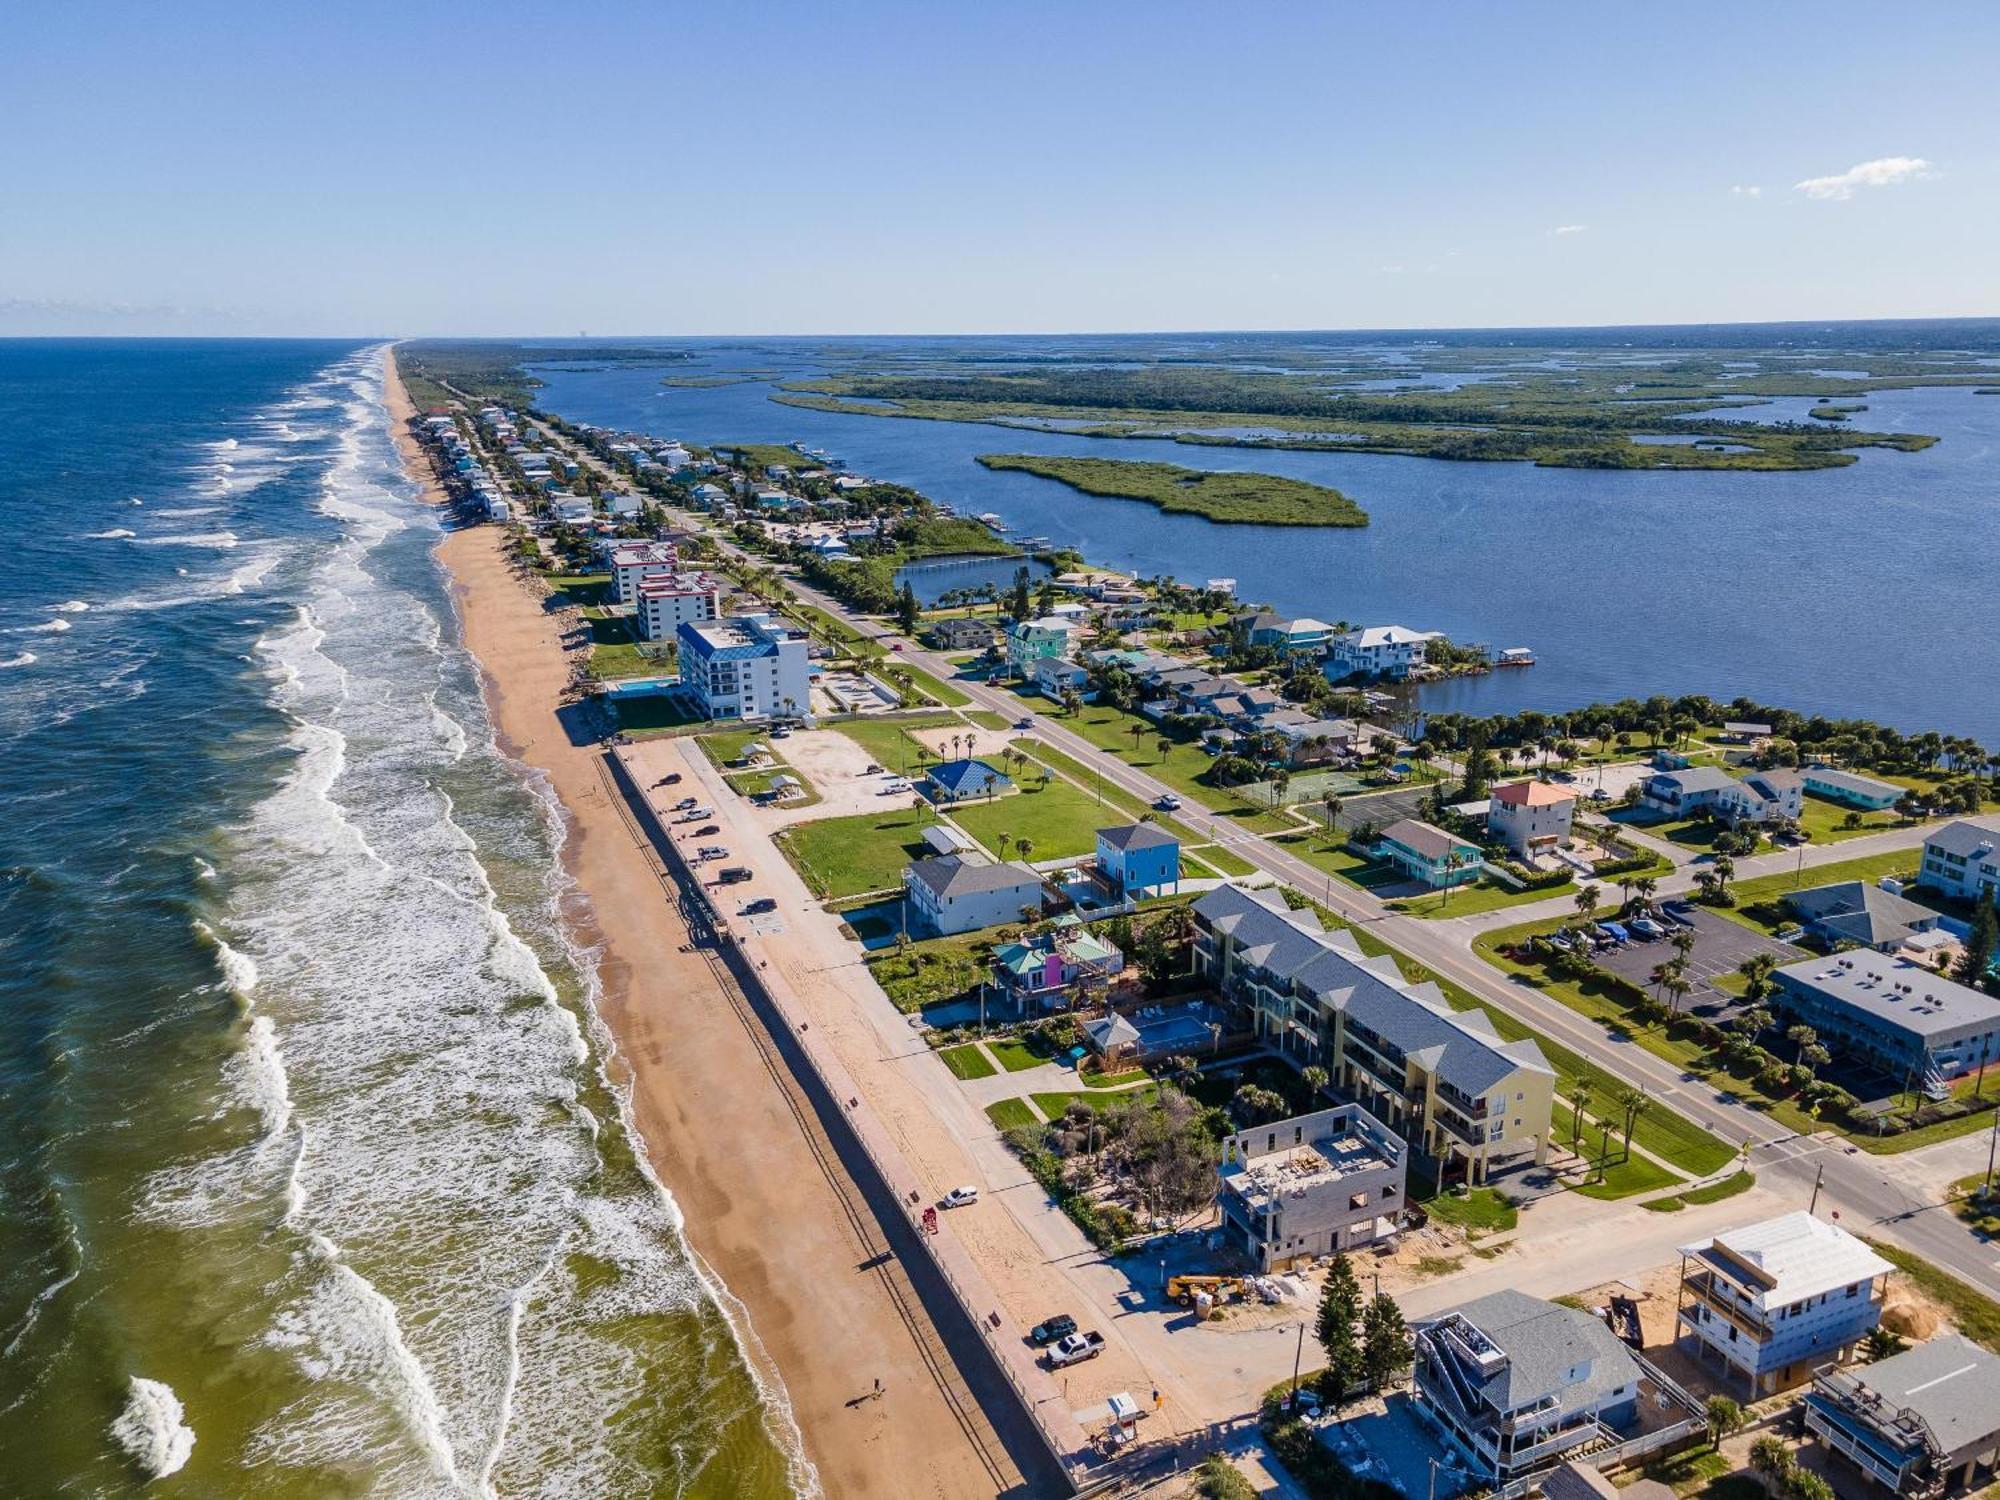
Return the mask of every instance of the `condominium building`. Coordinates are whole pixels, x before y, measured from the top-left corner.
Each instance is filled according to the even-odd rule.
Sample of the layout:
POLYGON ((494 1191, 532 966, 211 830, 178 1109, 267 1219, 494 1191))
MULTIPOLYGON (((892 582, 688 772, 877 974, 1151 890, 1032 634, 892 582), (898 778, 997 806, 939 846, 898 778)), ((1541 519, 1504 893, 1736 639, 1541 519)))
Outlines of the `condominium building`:
POLYGON ((768 615, 759 614, 680 623, 677 635, 680 681, 706 719, 810 717, 808 644, 768 615))
POLYGON ((670 543, 628 543, 615 546, 608 559, 617 602, 627 605, 637 604, 639 584, 647 577, 678 572, 681 567, 678 548, 670 543))
POLYGON ((1391 956, 1367 957, 1346 931, 1326 931, 1310 907, 1291 911, 1278 893, 1221 885, 1195 901, 1195 967, 1247 1015, 1246 1027, 1298 1067, 1322 1066, 1341 1093, 1358 1100, 1433 1163, 1439 1176, 1483 1182, 1494 1168, 1529 1158, 1544 1161, 1550 1134, 1556 1075, 1533 1040, 1503 1040, 1481 1010, 1454 1010, 1434 983, 1407 981, 1391 956))
POLYGON ((1775 969, 1772 1002, 1786 1020, 1810 1025, 1842 1061, 1870 1065, 1904 1087, 1926 1084, 1934 1089, 2000 1057, 2000 999, 1944 976, 1896 953, 1855 947, 1826 957, 1810 958, 1775 969))
POLYGON ((1990 817, 1957 820, 1931 833, 1925 841, 1918 883, 1934 887, 1949 896, 1969 902, 2000 900, 2000 818, 1990 817))
POLYGON ((723 585, 712 576, 699 573, 664 573, 649 575, 640 581, 636 598, 635 616, 641 636, 650 640, 676 639, 682 623, 716 620, 719 616, 723 585))
POLYGON ((1799 1210, 1681 1247, 1682 1264, 1675 1337, 1699 1362, 1719 1366, 1741 1378, 1755 1399, 1809 1379, 1818 1366, 1841 1360, 1879 1323, 1890 1264, 1848 1231, 1799 1210))

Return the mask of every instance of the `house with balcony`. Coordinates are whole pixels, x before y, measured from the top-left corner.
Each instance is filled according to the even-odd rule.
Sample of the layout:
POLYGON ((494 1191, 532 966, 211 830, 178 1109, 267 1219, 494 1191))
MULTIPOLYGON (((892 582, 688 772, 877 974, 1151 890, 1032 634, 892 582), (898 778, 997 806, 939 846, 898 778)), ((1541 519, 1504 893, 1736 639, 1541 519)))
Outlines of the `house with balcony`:
POLYGON ((1955 820, 1927 836, 1918 880, 1950 896, 1973 904, 2000 900, 2000 816, 1955 820))
POLYGON ((1124 971, 1124 955, 1115 945, 1081 927, 1072 917, 1052 930, 996 947, 991 971, 996 988, 1023 1015, 1068 1009, 1074 1002, 1079 991, 1097 981, 1107 981, 1124 971))
POLYGON ((1831 1366, 1818 1373, 1804 1404, 1804 1427, 1824 1446, 1892 1493, 1918 1495, 1969 1493, 1991 1482, 2000 1463, 2000 1357, 1958 1334, 1949 1332, 1888 1358, 1852 1370, 1831 1366))
POLYGON ((1337 684, 1354 677, 1402 680, 1426 661, 1429 642, 1439 638, 1439 633, 1413 630, 1398 624, 1359 629, 1340 634, 1330 634, 1326 644, 1327 654, 1322 670, 1329 681, 1337 684))
POLYGON ((1074 645, 1082 633, 1078 621, 1052 615, 1012 623, 1007 629, 1006 648, 1008 667, 1015 676, 1029 679, 1034 676, 1036 664, 1044 658, 1070 656, 1074 645))
POLYGON ((1570 842, 1576 793, 1553 782, 1533 780, 1496 787, 1489 800, 1486 817, 1489 832, 1502 840, 1516 857, 1524 860, 1550 853, 1570 842))
POLYGON ((1503 1040, 1482 1010, 1455 1011, 1435 984, 1409 982, 1389 955, 1367 957, 1346 931, 1327 931, 1311 908, 1289 909, 1280 894, 1224 885, 1203 894, 1194 904, 1194 965, 1237 1013, 1238 1025, 1297 1067, 1321 1066, 1342 1097, 1359 1102, 1424 1157, 1426 1170, 1441 1180, 1486 1181, 1494 1170, 1547 1157, 1556 1074, 1533 1040, 1503 1040))
POLYGON ((1479 845, 1429 823, 1414 819, 1402 819, 1381 831, 1374 847, 1374 856, 1395 866, 1407 877, 1433 889, 1443 889, 1476 881, 1484 870, 1484 855, 1479 845))
POLYGON ((1043 880, 1032 868, 1017 862, 995 863, 974 855, 950 854, 914 861, 904 869, 904 884, 911 926, 926 936, 954 935, 1023 920, 1043 911, 1043 880))
POLYGON ((1103 882, 1124 897, 1144 897, 1178 889, 1180 877, 1180 843, 1177 837, 1156 823, 1142 822, 1096 830, 1096 868, 1103 882))
POLYGON ((1414 1391, 1418 1407, 1469 1466, 1495 1489, 1554 1465, 1576 1451, 1619 1441, 1638 1426, 1641 1368, 1620 1340, 1592 1313, 1504 1289, 1413 1323, 1414 1391))
POLYGON ((1241 1131, 1223 1140, 1217 1201, 1224 1239, 1242 1250, 1261 1273, 1269 1274, 1311 1259, 1386 1241, 1395 1234, 1405 1202, 1407 1148, 1404 1142, 1357 1104, 1347 1104, 1241 1131))
POLYGON ((1676 1342, 1697 1361, 1741 1380, 1753 1400, 1802 1383, 1823 1365, 1840 1362, 1879 1324, 1890 1264, 1848 1231, 1801 1210, 1680 1247, 1682 1262, 1676 1317, 1676 1342))

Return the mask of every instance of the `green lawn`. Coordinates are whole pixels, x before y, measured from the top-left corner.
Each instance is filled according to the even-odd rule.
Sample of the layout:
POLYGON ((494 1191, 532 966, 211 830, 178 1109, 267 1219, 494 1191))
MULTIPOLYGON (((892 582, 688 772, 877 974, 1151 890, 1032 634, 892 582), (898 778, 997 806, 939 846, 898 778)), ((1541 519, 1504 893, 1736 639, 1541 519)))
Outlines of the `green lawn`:
POLYGON ((1864 812, 1809 793, 1804 796, 1799 823, 1810 834, 1815 845, 1836 842, 1903 826, 1903 820, 1892 810, 1864 812), (1850 813, 1859 813, 1859 825, 1851 829, 1843 826, 1850 813))
POLYGON ((661 650, 650 643, 628 642, 592 644, 589 660, 589 672, 598 681, 612 681, 635 677, 673 676, 675 672, 675 659, 672 650, 661 650))
POLYGON ((985 1113, 998 1131, 1004 1132, 1023 1126, 1031 1126, 1041 1123, 1029 1103, 1024 1099, 1008 1098, 987 1106, 985 1113))
POLYGON ((1575 887, 1573 880, 1558 885, 1522 891, 1513 890, 1498 882, 1482 878, 1477 884, 1458 888, 1448 893, 1440 891, 1389 902, 1393 910, 1428 919, 1462 916, 1531 903, 1573 891, 1575 887))
POLYGON ((1670 1186, 1683 1179, 1654 1162, 1636 1154, 1622 1161, 1614 1161, 1607 1166, 1602 1181, 1585 1182, 1572 1190, 1584 1196, 1606 1200, 1620 1199, 1670 1186))
POLYGON ((1748 1190, 1755 1184, 1755 1175, 1747 1170, 1740 1170, 1730 1176, 1702 1187, 1648 1201, 1641 1206, 1656 1212, 1676 1212, 1690 1206, 1707 1204, 1725 1200, 1748 1190))
POLYGON ((1040 1066, 1055 1060, 1035 1051, 1024 1042, 1009 1038, 989 1043, 988 1048, 1008 1072, 1020 1072, 1040 1066))
POLYGON ((749 744, 758 743, 774 749, 769 738, 770 732, 767 726, 753 726, 711 731, 698 736, 698 742, 709 759, 720 768, 726 769, 742 758, 749 744))
MULTIPOLYGON (((1135 821, 1149 815, 1160 826, 1181 840, 1184 848, 1199 844, 1202 837, 1173 818, 1151 810, 1137 798, 1125 792, 1070 756, 1039 741, 1023 737, 1013 742, 1023 753, 1076 784, 1098 804, 1096 827, 1112 826, 1122 820, 1135 821)), ((1238 873, 1249 873, 1250 866, 1245 865, 1238 873)), ((1232 855, 1226 857, 1238 864, 1243 864, 1232 855)))
POLYGON ((1074 715, 1061 714, 1057 705, 1040 698, 1022 701, 1036 711, 1053 718, 1128 764, 1160 780, 1185 797, 1259 832, 1280 832, 1297 826, 1290 820, 1227 789, 1211 787, 1200 780, 1213 761, 1191 742, 1172 741, 1164 758, 1157 749, 1163 731, 1142 718, 1106 704, 1086 704, 1074 715))
POLYGON ((820 897, 837 898, 873 891, 899 889, 905 865, 930 853, 921 840, 922 830, 935 819, 922 807, 793 824, 779 833, 778 842, 809 885, 820 897))
POLYGON ((870 955, 866 961, 872 974, 899 1012, 913 1013, 928 1005, 960 998, 986 978, 992 961, 989 941, 978 933, 913 943, 905 954, 889 948, 870 955))
POLYGON ((1495 1190, 1485 1187, 1471 1189, 1464 1197, 1448 1191, 1424 1201, 1422 1205, 1432 1220, 1446 1223, 1480 1233, 1504 1232, 1515 1228, 1518 1222, 1518 1210, 1495 1190))
POLYGON ((1118 1089, 1142 1082, 1150 1076, 1145 1068, 1135 1068, 1112 1074, 1088 1073, 1080 1075, 1086 1089, 1118 1089))
MULTIPOLYGON (((990 850, 1001 854, 1000 834, 1032 841, 1031 859, 1038 861, 1088 854, 1095 850, 1095 829, 1109 821, 1094 798, 1066 781, 1054 778, 1044 785, 1027 784, 1013 794, 993 800, 953 807, 950 818, 990 850)), ((1018 858, 1011 844, 1005 853, 1018 858)))
POLYGON ((949 707, 963 707, 971 702, 969 696, 957 687, 893 656, 891 662, 908 672, 917 691, 939 704, 949 707))
POLYGON ((1124 1105, 1128 1102, 1148 1102, 1158 1095, 1158 1085, 1150 1085, 1144 1088, 1119 1092, 1099 1091, 1033 1093, 1030 1097, 1037 1108, 1051 1121, 1058 1119, 1072 1102, 1082 1102, 1099 1112, 1124 1105))
POLYGON ((552 573, 545 576, 545 580, 553 592, 565 597, 555 601, 558 605, 585 607, 607 605, 610 601, 611 574, 607 573, 552 573))
POLYGON ((1219 845, 1198 845, 1199 858, 1222 875, 1239 877, 1251 874, 1255 867, 1231 851, 1219 845))
POLYGON ((968 1081, 995 1075, 999 1070, 979 1045, 969 1043, 940 1051, 940 1056, 954 1076, 961 1080, 968 1081))
POLYGON ((1401 870, 1392 865, 1356 854, 1347 848, 1338 835, 1330 839, 1323 831, 1298 837, 1274 840, 1291 853, 1348 884, 1367 890, 1404 883, 1408 878, 1401 870))

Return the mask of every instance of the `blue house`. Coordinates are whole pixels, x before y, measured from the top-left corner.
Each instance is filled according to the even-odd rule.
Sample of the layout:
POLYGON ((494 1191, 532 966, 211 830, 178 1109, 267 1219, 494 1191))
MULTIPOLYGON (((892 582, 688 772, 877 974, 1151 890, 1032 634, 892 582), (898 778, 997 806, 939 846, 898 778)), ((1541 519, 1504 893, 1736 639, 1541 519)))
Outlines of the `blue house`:
POLYGON ((929 769, 925 778, 927 794, 935 804, 944 805, 996 796, 1014 790, 1010 778, 979 758, 944 761, 929 769))
POLYGON ((1140 823, 1096 830, 1096 863, 1105 882, 1125 896, 1143 896, 1177 889, 1180 876, 1180 847, 1178 839, 1154 823, 1140 823))

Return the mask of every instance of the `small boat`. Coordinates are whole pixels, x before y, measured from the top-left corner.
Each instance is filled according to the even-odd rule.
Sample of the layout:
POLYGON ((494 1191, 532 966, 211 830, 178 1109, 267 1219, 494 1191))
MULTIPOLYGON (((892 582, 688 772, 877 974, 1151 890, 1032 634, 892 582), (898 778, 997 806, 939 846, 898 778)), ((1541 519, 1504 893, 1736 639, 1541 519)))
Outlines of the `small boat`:
POLYGON ((1499 667, 1525 667, 1534 665, 1536 660, 1533 649, 1525 647, 1515 647, 1502 649, 1492 663, 1499 667))
POLYGON ((997 513, 981 513, 975 519, 997 533, 1003 533, 1008 530, 1008 526, 997 513))

